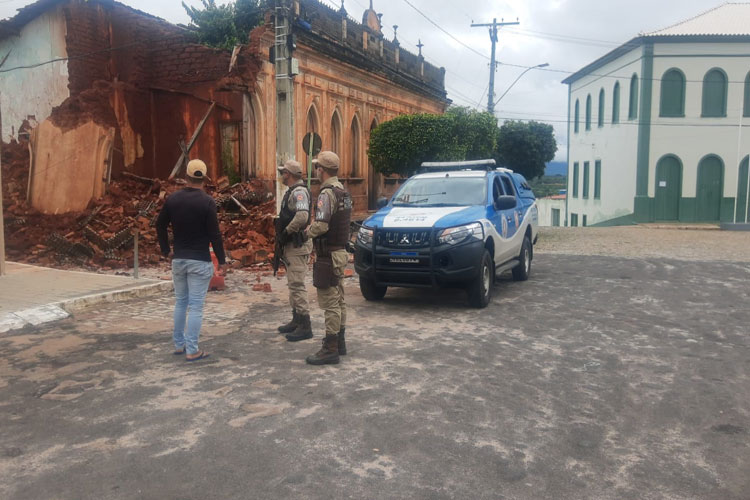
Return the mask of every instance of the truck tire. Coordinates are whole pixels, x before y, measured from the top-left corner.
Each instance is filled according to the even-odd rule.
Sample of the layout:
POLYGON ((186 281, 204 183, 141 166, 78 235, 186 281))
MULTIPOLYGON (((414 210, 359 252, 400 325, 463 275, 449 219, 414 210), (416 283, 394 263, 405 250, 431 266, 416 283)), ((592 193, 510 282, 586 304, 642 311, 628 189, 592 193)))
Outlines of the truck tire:
POLYGON ((476 308, 484 308, 489 304, 491 296, 494 273, 494 267, 489 252, 485 249, 482 255, 479 274, 467 287, 468 298, 470 306, 476 308))
POLYGON ((532 256, 532 248, 531 243, 528 237, 524 237, 524 239, 519 256, 519 265, 512 269, 512 276, 515 281, 527 281, 530 275, 532 256))
POLYGON ((359 279, 360 290, 364 298, 369 301, 375 301, 382 300, 387 290, 387 286, 378 286, 371 280, 367 278, 360 276, 359 279))

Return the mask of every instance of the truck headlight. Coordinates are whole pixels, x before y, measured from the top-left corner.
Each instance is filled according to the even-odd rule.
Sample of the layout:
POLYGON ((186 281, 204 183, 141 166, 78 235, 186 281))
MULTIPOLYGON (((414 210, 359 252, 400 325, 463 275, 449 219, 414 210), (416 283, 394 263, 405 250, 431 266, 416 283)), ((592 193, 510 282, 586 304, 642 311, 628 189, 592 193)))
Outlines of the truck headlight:
POLYGON ((438 242, 441 244, 455 245, 464 241, 470 238, 474 238, 480 240, 484 239, 483 229, 481 223, 473 223, 467 225, 459 226, 446 229, 440 232, 438 236, 438 242))
POLYGON ((371 246, 373 241, 374 230, 363 226, 359 229, 357 238, 359 243, 365 246, 371 246))

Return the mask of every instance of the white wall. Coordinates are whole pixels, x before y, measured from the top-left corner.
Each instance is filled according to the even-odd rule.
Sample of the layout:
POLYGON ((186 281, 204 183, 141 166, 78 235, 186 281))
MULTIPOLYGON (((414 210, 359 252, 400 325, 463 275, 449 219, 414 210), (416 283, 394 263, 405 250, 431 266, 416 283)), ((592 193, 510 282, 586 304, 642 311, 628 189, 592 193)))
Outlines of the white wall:
POLYGON ((682 197, 694 197, 696 193, 698 163, 707 154, 717 154, 724 162, 724 197, 736 197, 739 160, 750 153, 750 117, 742 118, 744 82, 750 68, 750 43, 730 43, 676 44, 656 44, 654 52, 654 80, 650 154, 649 165, 649 197, 655 196, 655 175, 656 165, 660 158, 667 154, 673 154, 679 157, 683 165, 682 197), (727 118, 702 118, 702 82, 706 73, 713 68, 721 68, 728 76, 727 118), (660 118, 661 77, 671 68, 679 68, 684 74, 686 79, 685 118, 660 118), (744 125, 740 135, 740 119, 744 125))
POLYGON ((560 226, 564 225, 565 221, 565 199, 540 198, 536 200, 538 209, 538 214, 539 218, 538 223, 540 227, 548 227, 553 225, 552 210, 555 209, 559 210, 560 214, 560 226))
POLYGON ((571 84, 569 105, 571 121, 569 139, 570 151, 568 177, 568 223, 570 213, 577 213, 580 226, 584 214, 589 225, 633 213, 636 182, 638 120, 628 120, 628 108, 630 100, 630 79, 634 73, 638 75, 640 88, 642 48, 639 47, 593 71, 593 75, 588 75, 571 84), (620 84, 619 124, 612 124, 612 101, 615 82, 620 84), (601 199, 594 200, 595 160, 602 160, 601 199), (584 161, 590 162, 589 199, 582 199, 584 161), (598 128, 598 110, 599 92, 603 88, 605 92, 604 123, 602 128, 598 128), (590 94, 592 99, 591 130, 585 131, 586 97, 590 94), (579 163, 578 198, 573 198, 573 169, 575 161, 579 163), (579 133, 574 132, 575 106, 576 98, 580 103, 579 133))
MULTIPOLYGON (((53 108, 59 105, 70 95, 68 87, 68 61, 60 61, 28 69, 20 69, 0 74, 0 109, 2 113, 2 140, 8 143, 11 138, 17 138, 18 128, 27 117, 33 115, 38 123, 49 117, 53 108)), ((66 32, 66 23, 59 7, 43 14, 26 25, 18 37, 11 37, 0 41, 0 58, 10 54, 2 69, 33 65, 54 59, 67 57, 65 40, 66 32)))

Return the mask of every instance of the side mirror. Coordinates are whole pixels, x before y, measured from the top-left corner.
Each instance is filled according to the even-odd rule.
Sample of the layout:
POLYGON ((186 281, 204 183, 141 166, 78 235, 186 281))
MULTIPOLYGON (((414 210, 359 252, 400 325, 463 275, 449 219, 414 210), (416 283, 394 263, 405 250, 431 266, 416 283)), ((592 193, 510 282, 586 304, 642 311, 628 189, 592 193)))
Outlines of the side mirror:
POLYGON ((499 211, 505 210, 512 209, 516 207, 517 203, 515 196, 505 195, 499 197, 495 200, 494 205, 495 209, 499 211))
POLYGON ((378 209, 380 209, 384 207, 388 204, 388 202, 387 198, 383 197, 379 197, 376 203, 377 210, 378 209))

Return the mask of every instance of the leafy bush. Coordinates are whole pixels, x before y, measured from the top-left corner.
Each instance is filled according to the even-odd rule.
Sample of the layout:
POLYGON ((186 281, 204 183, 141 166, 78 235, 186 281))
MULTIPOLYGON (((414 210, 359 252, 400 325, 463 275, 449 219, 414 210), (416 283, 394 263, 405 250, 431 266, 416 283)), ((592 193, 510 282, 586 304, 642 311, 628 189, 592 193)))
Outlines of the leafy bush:
POLYGON ((182 5, 192 21, 188 27, 196 33, 199 43, 218 48, 230 49, 239 44, 247 44, 250 31, 263 21, 264 12, 268 4, 267 0, 236 0, 235 2, 222 5, 216 5, 215 0, 201 0, 203 7, 202 9, 189 6, 182 1, 182 5))

